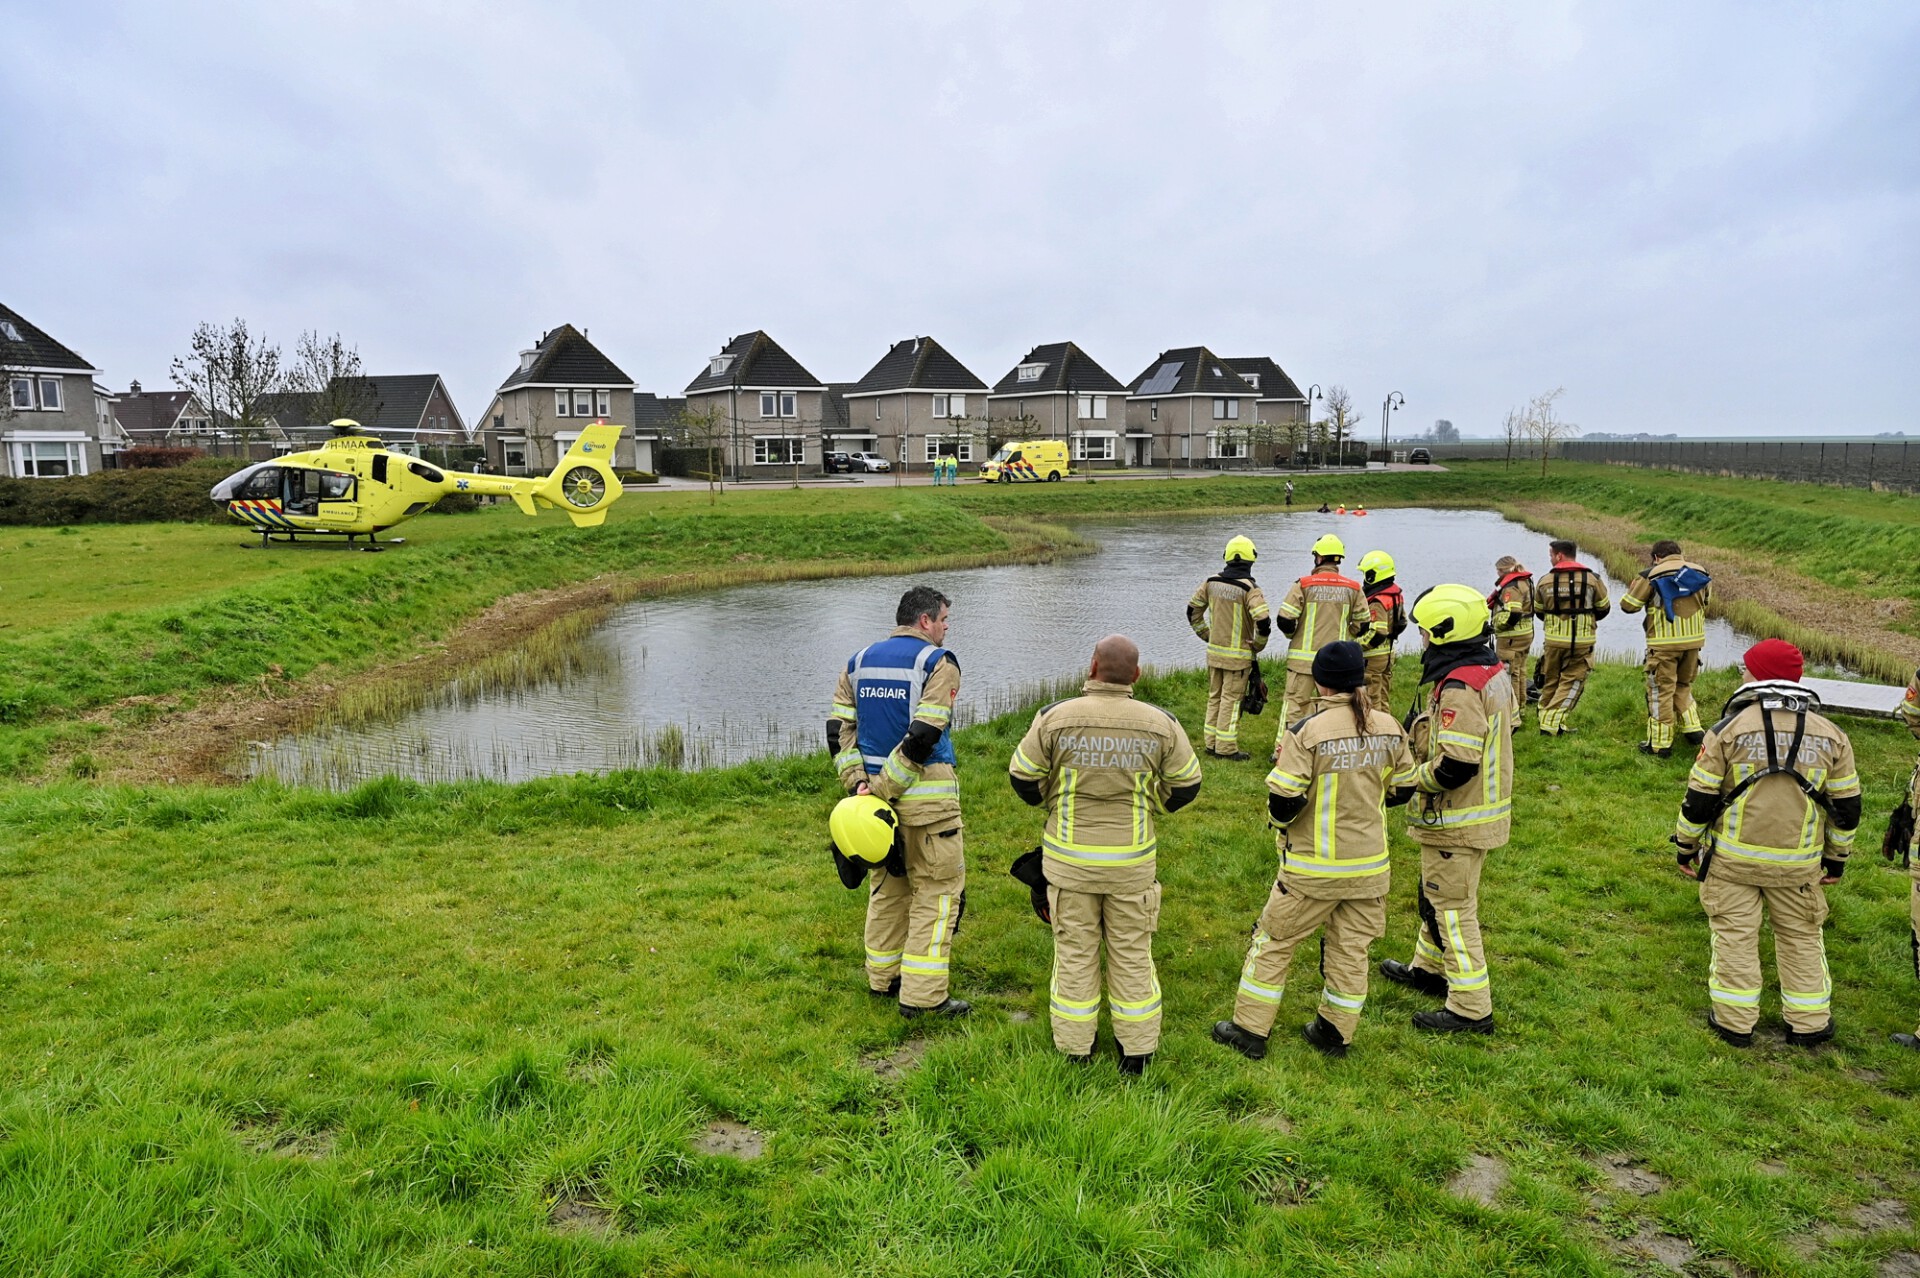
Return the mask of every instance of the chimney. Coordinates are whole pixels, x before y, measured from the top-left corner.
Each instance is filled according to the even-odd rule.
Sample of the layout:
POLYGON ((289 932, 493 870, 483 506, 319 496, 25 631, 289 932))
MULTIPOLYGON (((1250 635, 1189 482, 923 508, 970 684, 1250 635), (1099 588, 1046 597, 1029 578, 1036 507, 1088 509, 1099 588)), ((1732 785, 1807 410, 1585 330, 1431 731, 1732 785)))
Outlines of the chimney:
POLYGON ((139 395, 141 392, 141 386, 138 380, 132 380, 129 392, 130 395, 139 395))
POLYGON ((520 352, 520 371, 524 373, 531 370, 537 353, 537 349, 525 349, 520 352))

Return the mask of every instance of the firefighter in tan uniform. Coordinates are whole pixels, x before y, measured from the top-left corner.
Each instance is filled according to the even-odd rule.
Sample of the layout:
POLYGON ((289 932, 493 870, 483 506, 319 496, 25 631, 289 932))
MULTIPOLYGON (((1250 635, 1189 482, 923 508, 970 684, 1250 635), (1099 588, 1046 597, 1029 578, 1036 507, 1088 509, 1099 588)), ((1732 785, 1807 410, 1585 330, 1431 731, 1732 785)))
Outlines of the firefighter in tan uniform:
POLYGON ((924 585, 905 592, 896 611, 897 628, 888 636, 854 654, 839 678, 827 730, 837 772, 849 793, 870 793, 893 805, 904 834, 904 864, 874 871, 865 927, 866 975, 873 995, 898 998, 901 1015, 966 1015, 971 1005, 949 995, 950 949, 964 909, 965 868, 956 756, 948 730, 960 683, 959 661, 942 646, 948 626, 950 600, 924 585))
POLYGON ((1799 683, 1804 663, 1797 647, 1771 638, 1749 648, 1744 660, 1751 679, 1731 697, 1721 720, 1706 734, 1691 772, 1673 837, 1681 869, 1700 881, 1699 896, 1711 929, 1708 1024, 1724 1041, 1739 1048, 1751 1045, 1761 1003, 1760 933, 1764 914, 1770 916, 1788 1044, 1813 1047, 1833 1037, 1832 990, 1821 929, 1829 913, 1823 887, 1840 879, 1861 817, 1861 789, 1851 745, 1845 733, 1817 712, 1818 697, 1799 683))
POLYGON ((1648 738, 1640 746, 1642 752, 1662 757, 1671 756, 1677 723, 1689 744, 1698 746, 1705 737, 1691 689, 1699 668, 1705 637, 1705 621, 1711 594, 1710 578, 1702 567, 1684 558, 1679 543, 1664 539, 1651 546, 1650 567, 1633 581, 1619 602, 1623 614, 1643 611, 1647 648, 1644 664, 1648 713, 1648 738))
POLYGON ((1414 1014, 1416 1027, 1439 1032, 1491 1032, 1495 1025, 1478 911, 1479 885, 1487 853, 1506 844, 1510 828, 1513 779, 1509 720, 1516 712, 1511 683, 1494 650, 1490 612, 1482 595, 1471 587, 1451 584, 1433 587, 1416 599, 1410 614, 1426 643, 1422 658, 1423 702, 1417 702, 1410 726, 1414 794, 1408 806, 1408 833, 1421 849, 1421 874, 1417 897, 1421 923, 1410 965, 1386 959, 1380 969, 1387 978, 1447 1001, 1441 1009, 1414 1014))
POLYGON ((1369 609, 1370 625, 1361 643, 1366 659, 1366 686, 1371 706, 1390 714, 1394 644, 1406 628, 1407 622, 1403 592, 1396 582, 1396 564, 1387 552, 1376 550, 1366 554, 1359 561, 1363 590, 1369 609))
POLYGON ((1368 987, 1370 945, 1385 933, 1390 873, 1386 805, 1407 800, 1414 767, 1403 729, 1388 712, 1372 707, 1364 651, 1352 641, 1338 641, 1321 649, 1312 664, 1322 709, 1284 731, 1267 781, 1270 823, 1277 829, 1280 870, 1254 931, 1240 979, 1232 1019, 1214 1024, 1211 1037, 1255 1061, 1264 1058, 1295 948, 1319 929, 1322 933, 1320 962, 1323 984, 1317 1016, 1301 1030, 1309 1044, 1329 1056, 1345 1056, 1359 1022, 1368 987))
POLYGON ((1225 547, 1223 571, 1203 582, 1187 604, 1187 619, 1194 633, 1206 643, 1209 686, 1203 745, 1208 754, 1235 760, 1251 758, 1239 745, 1239 721, 1242 703, 1258 653, 1266 647, 1272 626, 1268 602, 1251 574, 1257 552, 1251 539, 1236 535, 1225 547))
POLYGON ((1345 554, 1344 545, 1338 537, 1328 534, 1313 542, 1314 571, 1297 581, 1288 591, 1277 611, 1276 622, 1289 641, 1282 726, 1289 726, 1308 714, 1319 692, 1312 676, 1312 658, 1327 643, 1368 634, 1373 620, 1362 585, 1338 572, 1345 554))
POLYGON ((1503 556, 1496 563, 1497 582, 1487 601, 1493 616, 1496 653, 1506 666, 1513 684, 1516 725, 1526 701, 1527 667, 1535 634, 1533 577, 1515 557, 1503 556))
MULTIPOLYGON (((1887 856, 1903 855, 1911 883, 1909 896, 1912 948, 1916 977, 1920 979, 1920 822, 1916 822, 1903 849, 1887 848, 1887 856)), ((1920 670, 1916 670, 1906 689, 1900 708, 1900 716, 1912 735, 1920 739, 1920 670)), ((1909 781, 1907 800, 1909 812, 1920 812, 1920 760, 1917 760, 1909 781)), ((1896 1033, 1890 1036, 1892 1041, 1906 1048, 1920 1050, 1920 1028, 1914 1034, 1896 1033)))
POLYGON ((1161 1024, 1161 993, 1151 952, 1161 904, 1156 855, 1156 815, 1177 810, 1198 797, 1201 769, 1181 724, 1165 710, 1133 699, 1132 688, 1139 675, 1139 648, 1124 636, 1113 635, 1096 644, 1083 695, 1041 709, 1011 758, 1010 784, 1025 802, 1048 809, 1040 851, 1041 878, 1016 872, 1016 876, 1043 891, 1056 946, 1050 990, 1051 1027, 1057 1050, 1080 1062, 1091 1059, 1101 998, 1103 941, 1106 998, 1123 1074, 1140 1075, 1158 1047, 1161 1024))
POLYGON ((1542 680, 1539 701, 1539 731, 1550 736, 1572 731, 1566 720, 1579 702, 1591 670, 1591 659, 1597 636, 1597 623, 1611 611, 1605 583, 1601 574, 1574 560, 1578 547, 1567 539, 1550 541, 1551 569, 1534 583, 1534 607, 1543 624, 1542 680))

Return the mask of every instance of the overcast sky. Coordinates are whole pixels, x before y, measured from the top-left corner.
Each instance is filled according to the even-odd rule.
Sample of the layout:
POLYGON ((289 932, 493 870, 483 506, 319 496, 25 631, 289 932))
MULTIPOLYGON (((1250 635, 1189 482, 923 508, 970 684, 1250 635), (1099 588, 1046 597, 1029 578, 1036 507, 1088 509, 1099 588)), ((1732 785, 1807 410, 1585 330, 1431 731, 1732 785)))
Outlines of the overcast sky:
POLYGON ((1561 385, 1565 415, 1588 429, 1689 434, 1920 431, 1920 7, 1907 0, 1792 5, 1760 3, 1048 3, 94 4, 10 4, 0 94, 0 299, 100 366, 109 387, 162 384, 197 321, 243 317, 289 347, 304 328, 344 334, 376 373, 440 372, 470 419, 544 329, 573 322, 647 390, 677 394, 731 335, 764 327, 822 380, 855 380, 898 338, 931 333, 990 384, 1036 343, 1072 339, 1124 382, 1168 347, 1204 344, 1222 356, 1270 354, 1301 383, 1348 386, 1374 431, 1388 391, 1405 393, 1396 433, 1449 417, 1465 433, 1491 433, 1509 405, 1561 385))

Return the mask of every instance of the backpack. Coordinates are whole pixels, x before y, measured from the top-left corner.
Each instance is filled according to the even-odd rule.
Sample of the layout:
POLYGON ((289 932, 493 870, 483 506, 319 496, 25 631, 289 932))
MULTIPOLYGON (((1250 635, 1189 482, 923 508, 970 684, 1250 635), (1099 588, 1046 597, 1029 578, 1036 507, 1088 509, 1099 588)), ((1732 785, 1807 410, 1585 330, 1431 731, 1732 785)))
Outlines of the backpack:
POLYGON ((1667 621, 1672 622, 1676 619, 1674 607, 1675 602, 1698 593, 1710 584, 1710 576, 1704 570, 1688 564, 1678 571, 1648 578, 1649 582, 1660 598, 1667 621))

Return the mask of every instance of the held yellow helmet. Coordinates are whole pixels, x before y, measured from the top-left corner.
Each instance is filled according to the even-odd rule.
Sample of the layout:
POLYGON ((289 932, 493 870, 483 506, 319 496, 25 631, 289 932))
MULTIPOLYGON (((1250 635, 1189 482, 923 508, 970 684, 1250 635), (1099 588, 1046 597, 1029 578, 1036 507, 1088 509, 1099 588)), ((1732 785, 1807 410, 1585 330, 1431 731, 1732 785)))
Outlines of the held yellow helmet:
POLYGON ((1232 538, 1225 547, 1224 558, 1226 562, 1240 560, 1250 563, 1255 561, 1257 554, 1254 544, 1248 537, 1241 535, 1232 538))
POLYGON ((883 863, 893 849, 898 823, 896 815, 888 804, 871 794, 848 796, 836 805, 830 817, 829 826, 833 843, 847 858, 873 866, 883 863))
POLYGON ((1385 551, 1376 550, 1367 553, 1360 559, 1358 566, 1363 576, 1363 584, 1369 586, 1395 576, 1396 570, 1395 560, 1385 551))
POLYGON ((1491 613, 1484 597, 1474 588, 1458 584, 1444 584, 1429 588, 1415 600, 1410 610, 1411 620, 1432 642, 1449 643, 1473 640, 1487 632, 1491 624, 1491 613))
POLYGON ((1340 538, 1332 534, 1325 534, 1315 541, 1310 549, 1317 559, 1344 558, 1346 553, 1344 545, 1340 538))

